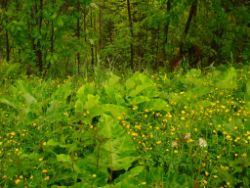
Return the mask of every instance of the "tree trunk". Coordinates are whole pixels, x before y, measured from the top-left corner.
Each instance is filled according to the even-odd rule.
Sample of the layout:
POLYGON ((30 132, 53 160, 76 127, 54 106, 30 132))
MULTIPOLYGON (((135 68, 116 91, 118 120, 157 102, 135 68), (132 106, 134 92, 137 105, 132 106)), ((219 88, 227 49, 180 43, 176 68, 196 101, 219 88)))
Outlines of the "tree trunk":
MULTIPOLYGON (((78 15, 77 20, 76 33, 77 39, 80 40, 80 28, 81 30, 80 25, 80 0, 77 0, 77 7, 78 15)), ((77 71, 79 75, 80 73, 80 67, 81 63, 80 58, 80 53, 78 50, 77 55, 77 71)))
POLYGON ((184 55, 184 51, 183 47, 191 25, 191 23, 193 19, 196 15, 197 11, 197 8, 198 0, 193 0, 189 13, 189 15, 187 21, 185 25, 184 33, 183 34, 183 38, 181 42, 180 41, 179 52, 175 57, 174 56, 170 62, 170 68, 171 70, 175 70, 178 67, 182 60, 184 55))
POLYGON ((104 17, 102 8, 103 7, 105 7, 105 0, 102 0, 102 7, 98 7, 100 8, 99 9, 99 19, 98 17, 99 21, 99 49, 103 48, 103 19, 104 21, 103 17, 104 17))
MULTIPOLYGON (((5 45, 6 57, 6 61, 9 62, 10 60, 10 49, 9 38, 9 34, 7 30, 5 30, 5 45)), ((4 12, 7 12, 8 1, 6 1, 8 0, 4 1, 3 0, 2 5, 4 9, 4 12)), ((6 14, 3 19, 6 19, 6 22, 8 22, 8 18, 6 14)))
MULTIPOLYGON (((91 62, 92 70, 94 70, 95 57, 94 54, 94 41, 91 40, 90 44, 91 46, 91 62)), ((93 30, 94 29, 93 18, 92 10, 91 9, 90 26, 93 30)))
POLYGON ((134 36, 133 29, 133 25, 131 11, 131 7, 130 0, 127 0, 127 8, 128 14, 129 26, 131 39, 130 42, 130 60, 131 68, 134 69, 134 49, 133 40, 134 36))
POLYGON ((10 51, 9 40, 9 36, 7 31, 5 32, 6 38, 6 61, 9 62, 10 60, 10 51))
MULTIPOLYGON (((164 44, 164 48, 162 49, 165 49, 166 44, 167 46, 168 40, 168 36, 170 21, 170 19, 168 19, 166 24, 164 28, 165 38, 164 44)), ((168 0, 167 3, 167 14, 169 14, 171 10, 172 6, 172 0, 168 0)), ((165 50, 164 51, 165 53, 165 50)))
POLYGON ((84 18, 83 17, 84 21, 83 19, 84 22, 84 41, 87 42, 86 32, 87 30, 87 16, 86 5, 84 5, 83 12, 84 16, 83 14, 84 18))
MULTIPOLYGON (((39 69, 39 72, 42 73, 43 71, 43 56, 41 43, 41 39, 38 39, 37 44, 35 44, 35 39, 32 39, 32 43, 33 49, 35 53, 37 65, 39 69)), ((41 33, 42 28, 43 14, 43 0, 40 0, 39 3, 39 10, 38 12, 38 8, 36 3, 34 7, 33 5, 33 14, 31 19, 33 19, 33 15, 34 16, 36 17, 38 15, 37 21, 38 29, 41 38, 42 32, 41 33)))

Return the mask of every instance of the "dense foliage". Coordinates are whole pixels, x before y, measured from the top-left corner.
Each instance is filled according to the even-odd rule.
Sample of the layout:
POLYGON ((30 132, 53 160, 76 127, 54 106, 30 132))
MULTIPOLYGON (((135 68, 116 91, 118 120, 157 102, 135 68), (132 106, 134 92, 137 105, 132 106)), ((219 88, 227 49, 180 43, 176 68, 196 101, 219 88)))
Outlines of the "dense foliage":
POLYGON ((0 0, 0 188, 41 188, 45 187, 60 188, 68 187, 77 188, 153 188, 213 187, 230 188, 250 188, 250 33, 250 4, 248 0, 0 0))
POLYGON ((179 72, 172 74, 161 73, 151 75, 138 73, 122 78, 110 73, 96 75, 95 81, 73 77, 69 77, 64 80, 46 80, 36 77, 17 76, 18 66, 6 66, 0 73, 3 78, 0 84, 1 88, 0 99, 0 187, 90 187, 116 188, 121 187, 211 187, 249 187, 250 163, 250 68, 235 69, 234 67, 207 70, 205 74, 196 68, 184 73, 179 72))
POLYGON ((139 70, 148 67, 158 68, 160 66, 166 66, 175 69, 181 64, 188 67, 206 66, 213 64, 220 64, 228 62, 243 63, 249 62, 250 52, 250 4, 248 0, 142 0, 53 0, 0 0, 0 61, 4 59, 8 61, 18 62, 27 67, 28 74, 39 72, 45 76, 49 74, 60 76, 65 74, 84 73, 91 71, 96 64, 103 64, 107 67, 114 68, 130 68, 139 70))

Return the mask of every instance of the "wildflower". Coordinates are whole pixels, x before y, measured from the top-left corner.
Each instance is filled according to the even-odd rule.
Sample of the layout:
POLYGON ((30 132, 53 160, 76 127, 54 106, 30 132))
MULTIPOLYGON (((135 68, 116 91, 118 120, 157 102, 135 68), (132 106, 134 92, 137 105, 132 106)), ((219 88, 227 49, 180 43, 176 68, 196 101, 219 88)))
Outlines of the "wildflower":
POLYGON ((205 176, 209 176, 209 174, 206 170, 205 175, 205 176))
POLYGON ((207 183, 207 180, 203 179, 205 180, 202 180, 202 184, 205 185, 207 185, 208 181, 207 183))
POLYGON ((131 135, 135 137, 139 136, 138 135, 138 133, 134 132, 132 132, 131 135))
POLYGON ((201 148, 203 148, 207 147, 207 141, 203 138, 199 138, 199 144, 201 148))
POLYGON ((231 135, 227 135, 226 138, 227 140, 231 141, 232 139, 231 135))
POLYGON ((139 130, 141 130, 141 125, 135 125, 135 128, 139 130))
POLYGON ((47 181, 51 178, 49 176, 45 176, 44 180, 47 181))
POLYGON ((184 141, 185 140, 189 140, 191 137, 191 133, 185 133, 183 136, 184 141))
POLYGON ((217 179, 219 177, 216 175, 214 175, 213 178, 217 179))
POLYGON ((175 139, 172 143, 172 147, 175 148, 179 147, 178 146, 178 143, 175 139))
POLYGON ((20 179, 16 179, 15 181, 14 179, 14 182, 17 186, 19 184, 21 180, 20 179))
POLYGON ((16 133, 15 132, 11 132, 10 135, 14 137, 15 135, 16 137, 16 133))
POLYGON ((93 173, 92 178, 96 178, 97 176, 98 175, 94 174, 93 173))
POLYGON ((147 183, 146 182, 142 182, 141 185, 146 185, 147 183))
POLYGON ((157 141, 156 144, 159 145, 163 142, 160 141, 157 141))
POLYGON ((43 173, 48 173, 48 170, 47 169, 43 169, 42 172, 43 173))

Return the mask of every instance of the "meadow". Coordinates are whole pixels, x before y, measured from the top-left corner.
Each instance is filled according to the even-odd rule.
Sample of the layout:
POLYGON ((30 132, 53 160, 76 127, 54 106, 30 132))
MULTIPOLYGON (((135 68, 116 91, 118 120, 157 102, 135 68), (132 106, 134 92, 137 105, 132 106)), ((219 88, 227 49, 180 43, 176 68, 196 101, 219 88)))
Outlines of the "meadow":
POLYGON ((25 187, 30 188, 48 187, 57 188, 69 187, 76 188, 93 188, 97 187, 106 188, 185 188, 214 187, 229 188, 249 188, 250 182, 250 66, 245 66, 238 68, 227 66, 208 69, 204 71, 197 69, 167 73, 163 72, 156 74, 138 72, 124 76, 119 76, 109 71, 96 73, 93 78, 89 79, 76 76, 63 79, 44 79, 34 76, 21 76, 17 74, 15 65, 0 70, 2 78, 0 84, 0 187, 5 188, 25 187))

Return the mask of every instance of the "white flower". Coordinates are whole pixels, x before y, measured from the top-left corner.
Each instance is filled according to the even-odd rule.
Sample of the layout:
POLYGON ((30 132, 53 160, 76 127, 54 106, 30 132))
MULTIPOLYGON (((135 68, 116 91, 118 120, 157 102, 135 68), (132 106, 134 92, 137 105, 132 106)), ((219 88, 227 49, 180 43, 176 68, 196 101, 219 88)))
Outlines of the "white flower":
POLYGON ((201 148, 203 148, 207 147, 207 141, 203 138, 199 138, 199 144, 201 148))
POLYGON ((178 148, 178 143, 175 139, 172 143, 172 147, 174 148, 178 148))
POLYGON ((191 137, 191 133, 186 133, 183 135, 183 139, 186 140, 190 139, 191 137))

